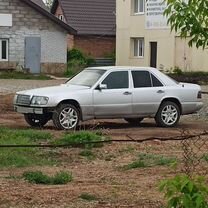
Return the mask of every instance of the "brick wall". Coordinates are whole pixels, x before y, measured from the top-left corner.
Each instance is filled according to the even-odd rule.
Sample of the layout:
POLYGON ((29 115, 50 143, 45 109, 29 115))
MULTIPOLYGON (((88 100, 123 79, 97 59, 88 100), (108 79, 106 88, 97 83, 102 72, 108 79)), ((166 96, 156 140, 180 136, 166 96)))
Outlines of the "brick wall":
MULTIPOLYGON (((0 38, 4 38, 9 40, 9 62, 5 63, 0 63, 0 68, 2 68, 6 65, 12 63, 12 65, 20 65, 24 66, 24 61, 25 53, 24 55, 25 43, 25 37, 41 37, 41 62, 42 66, 50 64, 60 64, 62 71, 64 64, 66 66, 67 32, 49 19, 19 0, 0 0, 0 13, 12 14, 13 22, 13 27, 0 27, 0 38)), ((43 71, 47 71, 44 68, 43 66, 43 71)))
POLYGON ((91 56, 95 58, 100 58, 104 57, 108 54, 112 53, 115 49, 115 46, 116 42, 115 37, 110 37, 92 36, 86 36, 82 35, 84 36, 75 36, 74 39, 74 47, 78 49, 79 49, 86 54, 91 56))
MULTIPOLYGON (((115 49, 116 39, 115 37, 95 36, 77 35, 73 36, 74 35, 68 35, 67 41, 68 43, 68 49, 76 48, 79 49, 86 54, 91 56, 95 58, 101 58, 106 56, 106 54, 108 54, 112 53, 115 49)), ((55 14, 55 16, 64 15, 60 5, 58 5, 55 14)))

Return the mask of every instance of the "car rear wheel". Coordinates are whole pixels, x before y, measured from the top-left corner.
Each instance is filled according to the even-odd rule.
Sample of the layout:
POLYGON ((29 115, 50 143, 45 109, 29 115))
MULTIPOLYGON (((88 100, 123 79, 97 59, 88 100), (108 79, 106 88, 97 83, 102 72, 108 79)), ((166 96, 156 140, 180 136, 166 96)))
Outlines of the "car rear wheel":
POLYGON ((159 109, 155 118, 155 120, 158 126, 165 127, 172 127, 176 126, 180 118, 180 111, 179 107, 176 103, 169 101, 162 103, 159 109))
POLYGON ((124 118, 124 120, 133 125, 137 125, 145 118, 124 118))
POLYGON ((43 115, 29 114, 24 114, 25 121, 31 126, 34 127, 43 127, 50 119, 47 115, 43 115))
POLYGON ((79 111, 74 105, 68 104, 63 104, 59 105, 53 114, 53 122, 56 128, 60 129, 61 130, 71 130, 76 129, 77 125, 78 126, 80 119, 80 115, 79 111))

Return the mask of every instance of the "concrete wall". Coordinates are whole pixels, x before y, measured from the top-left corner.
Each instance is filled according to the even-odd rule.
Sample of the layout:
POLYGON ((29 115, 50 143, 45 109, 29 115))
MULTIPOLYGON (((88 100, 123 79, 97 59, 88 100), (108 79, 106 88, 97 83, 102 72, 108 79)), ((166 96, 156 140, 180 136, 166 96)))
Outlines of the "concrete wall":
POLYGON ((186 66, 182 60, 183 54, 184 53, 182 49, 184 45, 182 41, 175 37, 175 33, 171 33, 170 29, 145 29, 145 14, 135 15, 132 12, 132 7, 131 3, 134 1, 128 0, 116 0, 117 5, 117 9, 116 13, 117 17, 116 49, 116 64, 121 65, 150 66, 150 42, 157 42, 158 46, 157 63, 157 67, 164 70, 168 70, 173 69, 176 65, 185 70, 188 67, 189 70, 204 70, 208 71, 207 63, 208 59, 208 55, 207 51, 198 50, 195 48, 189 49, 187 43, 185 47, 187 52, 187 62, 186 66), (144 38, 145 43, 144 56, 143 58, 133 57, 132 55, 133 45, 131 42, 131 38, 144 38))
POLYGON ((13 27, 0 27, 0 38, 5 38, 9 40, 9 62, 5 63, 0 62, 0 67, 3 68, 7 65, 9 66, 13 65, 14 66, 19 65, 24 66, 24 61, 25 53, 24 55, 25 41, 25 37, 41 37, 41 64, 43 72, 50 72, 48 67, 45 66, 49 65, 54 72, 57 65, 61 66, 57 69, 57 73, 64 71, 66 66, 67 37, 67 32, 47 18, 27 5, 22 2, 18 0, 0 0, 0 13, 7 13, 12 14, 13 18, 13 27))

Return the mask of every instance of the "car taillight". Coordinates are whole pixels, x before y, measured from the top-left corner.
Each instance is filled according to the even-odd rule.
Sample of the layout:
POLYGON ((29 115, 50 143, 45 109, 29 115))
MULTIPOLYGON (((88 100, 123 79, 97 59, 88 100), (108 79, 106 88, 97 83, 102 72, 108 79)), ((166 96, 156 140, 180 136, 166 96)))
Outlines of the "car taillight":
POLYGON ((199 91, 197 97, 199 99, 203 98, 202 97, 202 93, 203 92, 199 91))

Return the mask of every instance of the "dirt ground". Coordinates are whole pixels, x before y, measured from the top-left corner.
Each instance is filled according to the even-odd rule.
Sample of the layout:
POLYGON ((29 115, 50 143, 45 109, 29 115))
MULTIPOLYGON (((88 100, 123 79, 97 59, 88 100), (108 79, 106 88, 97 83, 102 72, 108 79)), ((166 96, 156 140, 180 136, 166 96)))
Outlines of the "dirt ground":
MULTIPOLYGON (((143 168, 124 171, 120 170, 120 167, 131 162, 137 157, 138 153, 147 153, 181 157, 182 151, 179 142, 160 142, 155 140, 141 144, 129 143, 114 143, 108 144, 101 148, 93 150, 96 155, 96 160, 88 160, 79 156, 79 149, 68 149, 60 150, 65 160, 59 166, 47 167, 17 168, 13 168, 0 170, 0 208, 16 207, 21 208, 33 207, 42 208, 50 207, 55 208, 121 208, 125 207, 132 208, 137 208, 141 207, 154 208, 160 207, 164 203, 163 196, 158 190, 159 181, 167 177, 174 175, 177 171, 165 166, 158 166, 150 168, 143 168), (66 185, 58 186, 32 185, 21 179, 13 178, 19 176, 26 170, 37 170, 37 169, 49 174, 53 174, 60 170, 72 172, 74 181, 66 185), (82 193, 89 193, 96 196, 98 200, 92 201, 88 201, 84 200, 79 197, 82 193)), ((103 120, 86 122, 82 124, 80 128, 88 130, 100 129, 114 139, 126 139, 128 135, 135 139, 140 139, 153 136, 160 137, 180 136, 182 130, 186 129, 193 133, 201 132, 207 129, 208 123, 201 120, 195 120, 191 117, 183 117, 177 128, 166 129, 157 127, 152 119, 146 119, 140 126, 134 127, 122 120, 103 120)), ((2 97, 0 104, 0 126, 16 128, 30 128, 24 121, 23 116, 12 111, 11 101, 13 94, 2 97)), ((64 132, 55 130, 51 121, 42 131, 48 131, 55 135, 58 135, 64 132)))

